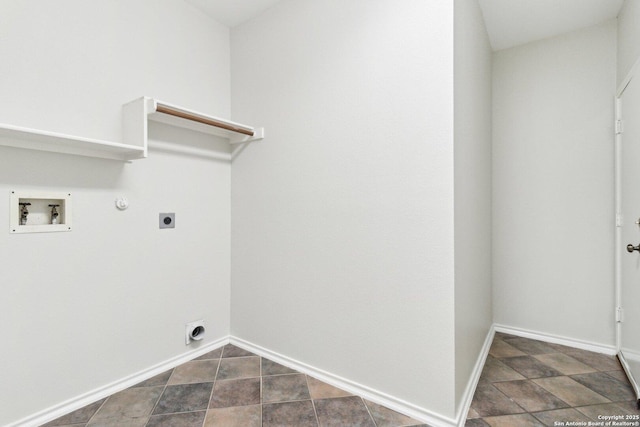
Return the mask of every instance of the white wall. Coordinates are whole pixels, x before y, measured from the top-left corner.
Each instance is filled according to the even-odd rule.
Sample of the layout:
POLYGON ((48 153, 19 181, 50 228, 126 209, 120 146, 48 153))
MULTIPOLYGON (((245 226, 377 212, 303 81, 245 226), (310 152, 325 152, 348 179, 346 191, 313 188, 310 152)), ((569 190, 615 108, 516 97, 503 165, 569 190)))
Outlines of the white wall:
POLYGON ((622 8, 618 16, 617 51, 617 83, 620 85, 640 56, 640 45, 638 41, 640 38, 640 27, 638 24, 640 21, 640 2, 632 0, 625 0, 622 8))
POLYGON ((616 74, 616 24, 614 20, 603 24, 550 39, 496 52, 493 64, 493 294, 494 319, 497 323, 604 345, 615 345, 614 320, 613 219, 613 102, 616 74))
MULTIPOLYGON (((0 335, 2 339, 2 362, 0 366, 0 426, 13 422, 160 363, 192 349, 184 345, 184 323, 201 318, 207 322, 206 344, 229 334, 230 162, 188 155, 175 142, 203 149, 209 144, 211 155, 228 156, 228 146, 158 124, 151 127, 152 146, 148 158, 128 163, 0 147, 0 227, 0 247, 2 295, 0 299, 0 335), (9 234, 9 197, 11 189, 73 192, 74 230, 68 233, 9 234), (177 227, 173 230, 158 230, 158 212, 175 211, 177 227), (122 213, 113 205, 117 196, 127 196, 131 207, 122 213)), ((0 1, 0 122, 120 142, 121 105, 144 94, 222 117, 230 114, 229 31, 179 0, 136 2, 121 0, 96 3, 79 0, 17 2, 5 0, 0 1)))
POLYGON ((267 133, 264 143, 248 145, 234 160, 232 174, 232 335, 447 417, 454 416, 453 142, 453 5, 442 2, 375 0, 283 1, 255 19, 232 30, 232 112, 235 120, 265 125, 267 133))
POLYGON ((455 137, 455 288, 456 402, 460 401, 492 322, 491 297, 492 293, 491 268, 491 65, 492 53, 480 8, 476 1, 455 0, 454 62, 455 66, 454 102, 455 137))

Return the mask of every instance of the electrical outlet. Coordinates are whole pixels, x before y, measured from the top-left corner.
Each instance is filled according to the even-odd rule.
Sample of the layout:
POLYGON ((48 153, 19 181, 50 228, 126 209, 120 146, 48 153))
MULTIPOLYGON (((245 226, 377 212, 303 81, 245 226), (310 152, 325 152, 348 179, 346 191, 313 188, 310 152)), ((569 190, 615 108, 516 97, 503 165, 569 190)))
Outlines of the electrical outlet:
POLYGON ((175 228, 175 213, 160 213, 159 216, 159 228, 162 229, 171 228, 175 228))

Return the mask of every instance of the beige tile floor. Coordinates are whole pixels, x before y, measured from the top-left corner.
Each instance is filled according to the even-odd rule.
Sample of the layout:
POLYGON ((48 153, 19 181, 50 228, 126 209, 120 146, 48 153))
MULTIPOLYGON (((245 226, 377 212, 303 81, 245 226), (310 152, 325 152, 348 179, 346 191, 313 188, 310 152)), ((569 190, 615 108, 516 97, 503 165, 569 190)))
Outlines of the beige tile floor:
POLYGON ((234 346, 228 345, 123 391, 51 422, 45 426, 106 427, 166 426, 171 427, 211 427, 215 426, 234 427, 315 427, 324 426, 349 427, 381 427, 426 426, 417 421, 384 407, 234 346))
POLYGON ((616 415, 630 418, 631 423, 640 414, 635 395, 616 357, 509 335, 497 333, 494 339, 469 411, 466 423, 467 427, 520 427, 557 426, 573 424, 602 422, 601 416, 616 415))

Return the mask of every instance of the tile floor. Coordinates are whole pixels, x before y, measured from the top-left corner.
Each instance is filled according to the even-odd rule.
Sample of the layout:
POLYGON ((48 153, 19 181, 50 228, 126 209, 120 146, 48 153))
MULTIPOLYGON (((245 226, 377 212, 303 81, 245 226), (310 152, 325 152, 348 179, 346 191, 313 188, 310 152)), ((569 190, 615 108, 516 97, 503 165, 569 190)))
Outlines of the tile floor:
MULTIPOLYGON (((410 418, 232 345, 227 345, 121 392, 53 421, 45 426, 104 426, 131 427, 142 426, 201 427, 224 426, 260 427, 353 426, 379 427, 426 426, 410 418)), ((500 333, 496 333, 466 420, 467 427, 512 427, 578 425, 597 422, 602 415, 640 415, 633 391, 615 357, 500 333)))
POLYGON ((616 357, 586 351, 500 333, 496 333, 468 414, 466 427, 513 427, 579 425, 591 425, 595 422, 604 422, 599 416, 613 415, 630 416, 634 423, 633 417, 640 414, 634 393, 616 357))
POLYGON ((386 408, 234 346, 228 345, 157 376, 51 422, 45 426, 104 427, 166 426, 171 427, 262 427, 352 426, 372 427, 426 426, 419 422, 386 408))

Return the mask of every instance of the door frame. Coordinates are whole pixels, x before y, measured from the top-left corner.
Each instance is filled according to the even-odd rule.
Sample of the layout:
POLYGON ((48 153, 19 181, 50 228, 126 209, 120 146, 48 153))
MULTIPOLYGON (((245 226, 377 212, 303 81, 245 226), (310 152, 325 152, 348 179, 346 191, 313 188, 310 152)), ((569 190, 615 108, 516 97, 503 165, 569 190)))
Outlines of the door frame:
POLYGON ((622 216, 622 150, 623 128, 624 124, 622 120, 622 97, 626 89, 634 77, 640 77, 640 59, 639 57, 617 89, 615 99, 615 121, 614 125, 615 139, 615 249, 615 295, 616 346, 618 358, 636 394, 638 405, 640 409, 640 386, 637 382, 640 378, 634 378, 622 352, 622 323, 624 319, 622 295, 622 258, 623 254, 622 227, 625 219, 622 216))

